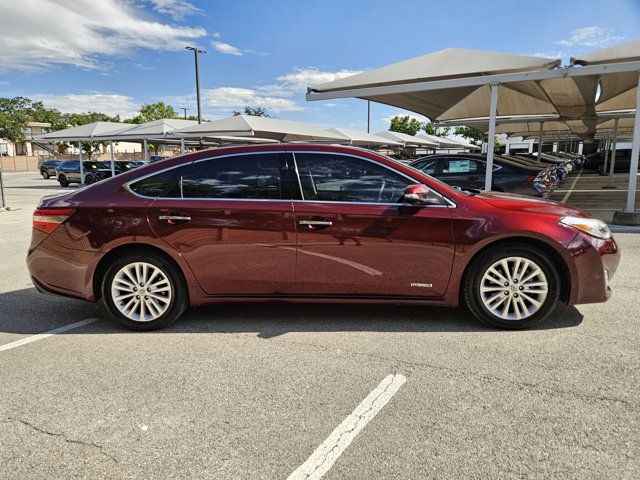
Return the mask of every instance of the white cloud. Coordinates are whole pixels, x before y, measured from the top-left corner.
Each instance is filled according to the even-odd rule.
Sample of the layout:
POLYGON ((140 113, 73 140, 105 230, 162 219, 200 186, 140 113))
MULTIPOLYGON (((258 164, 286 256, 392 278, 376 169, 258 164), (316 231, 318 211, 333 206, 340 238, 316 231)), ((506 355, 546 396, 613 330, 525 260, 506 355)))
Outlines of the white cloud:
POLYGON ((217 52, 225 55, 242 56, 244 51, 236 47, 224 42, 220 41, 216 41, 211 43, 217 52))
POLYGON ((335 72, 323 71, 315 67, 295 67, 293 71, 285 75, 279 76, 277 79, 287 88, 298 90, 306 92, 307 86, 312 86, 324 83, 360 73, 362 71, 347 70, 343 69, 335 72))
POLYGON ((154 10, 161 14, 168 15, 175 20, 181 20, 188 16, 199 13, 203 13, 203 10, 184 0, 148 0, 153 6, 154 10))
POLYGON ((97 112, 113 116, 120 115, 121 118, 126 118, 134 116, 141 105, 131 97, 125 95, 117 94, 94 92, 78 94, 77 93, 59 94, 35 94, 29 95, 29 98, 43 102, 46 107, 55 108, 65 113, 74 113, 97 112))
POLYGON ((543 58, 560 59, 564 58, 566 56, 566 52, 560 50, 557 50, 553 51, 549 51, 537 52, 532 54, 528 54, 531 56, 543 58))
POLYGON ((207 32, 203 28, 175 26, 145 19, 141 11, 131 2, 121 2, 117 0, 79 0, 71 2, 63 0, 31 0, 20 2, 0 1, 0 17, 4 21, 0 33, 0 61, 5 69, 34 70, 44 69, 55 64, 64 64, 87 68, 96 68, 100 66, 100 57, 123 55, 133 49, 141 48, 155 50, 182 50, 187 41, 205 36, 207 32))
POLYGON ((559 45, 567 47, 581 46, 588 47, 595 47, 604 48, 618 42, 622 41, 626 38, 620 35, 616 35, 609 31, 597 26, 591 26, 576 29, 572 31, 570 37, 556 42, 559 45))
POLYGON ((249 88, 233 87, 220 87, 203 90, 204 102, 207 107, 215 109, 228 109, 241 108, 245 106, 263 107, 272 112, 286 112, 303 110, 303 107, 295 101, 289 98, 265 95, 257 90, 249 88))
POLYGON ((413 119, 415 119, 422 123, 429 121, 427 117, 411 112, 402 110, 398 110, 382 118, 386 125, 390 125, 392 117, 398 116, 401 117, 408 116, 413 119))

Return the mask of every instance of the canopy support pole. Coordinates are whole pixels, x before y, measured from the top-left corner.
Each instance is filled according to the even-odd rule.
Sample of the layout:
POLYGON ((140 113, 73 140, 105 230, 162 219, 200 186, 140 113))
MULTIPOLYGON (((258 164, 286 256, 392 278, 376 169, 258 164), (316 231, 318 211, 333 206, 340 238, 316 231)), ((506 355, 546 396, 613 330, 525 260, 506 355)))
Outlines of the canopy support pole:
POLYGON ((558 129, 557 136, 556 154, 556 156, 559 156, 560 147, 561 135, 559 130, 558 129))
MULTIPOLYGON (((640 151, 640 117, 636 108, 634 120, 632 147, 626 206, 623 211, 615 211, 613 219, 613 223, 627 225, 640 225, 640 214, 636 213, 635 202, 637 182, 638 164, 638 158, 640 151)), ((640 106, 640 88, 636 88, 636 107, 640 106)), ((639 73, 639 79, 638 83, 640 84, 640 71, 639 73)))
POLYGON ((607 175, 607 171, 609 163, 608 161, 609 159, 609 151, 611 146, 610 135, 610 130, 608 130, 604 141, 604 161, 603 168, 602 172, 598 173, 602 176, 607 175))
POLYGON ((0 208, 6 208, 7 204, 5 194, 3 179, 2 171, 2 167, 0 164, 0 208))
POLYGON ((611 155, 610 164, 609 180, 608 185, 601 188, 608 189, 613 189, 617 188, 613 183, 613 176, 614 172, 616 155, 618 130, 619 118, 615 118, 614 124, 613 141, 612 151, 611 155))
POLYGON ((82 144, 79 140, 79 156, 80 176, 80 184, 83 185, 84 183, 84 170, 83 161, 82 148, 82 144))
POLYGON ((113 140, 109 139, 110 149, 110 159, 111 159, 110 163, 111 173, 112 177, 115 176, 115 156, 114 151, 113 140))
POLYGON ((537 162, 539 163, 541 162, 541 158, 543 142, 543 128, 544 122, 540 122, 539 127, 538 147, 538 151, 537 162))
POLYGON ((146 137, 143 141, 144 149, 144 161, 147 162, 148 162, 149 159, 148 154, 148 143, 146 137))
POLYGON ((181 147, 180 148, 181 155, 184 155, 185 151, 185 141, 184 137, 181 137, 180 142, 181 147))
POLYGON ((490 105, 489 127, 487 149, 487 162, 485 182, 485 191, 491 191, 492 183, 493 164, 494 156, 495 136, 497 108, 499 84, 491 84, 490 87, 491 92, 490 105))

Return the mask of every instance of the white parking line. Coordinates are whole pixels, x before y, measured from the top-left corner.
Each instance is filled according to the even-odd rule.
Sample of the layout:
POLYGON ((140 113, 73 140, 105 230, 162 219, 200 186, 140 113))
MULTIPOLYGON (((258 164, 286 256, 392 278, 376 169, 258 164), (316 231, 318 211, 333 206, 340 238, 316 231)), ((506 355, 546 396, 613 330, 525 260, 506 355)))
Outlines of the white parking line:
POLYGON ((15 348, 37 341, 44 339, 57 334, 61 333, 87 325, 98 320, 95 318, 90 318, 71 324, 60 327, 43 333, 30 336, 4 345, 0 345, 0 352, 15 348))
POLYGON ((313 453, 308 459, 289 476, 287 480, 317 480, 323 477, 329 470, 358 434, 391 399, 407 380, 402 374, 390 374, 382 380, 379 384, 332 433, 327 438, 313 453))
POLYGON ((581 175, 582 171, 583 170, 581 170, 576 177, 571 185, 570 189, 566 193, 561 201, 561 203, 566 203, 566 202, 570 196, 577 182, 581 175))

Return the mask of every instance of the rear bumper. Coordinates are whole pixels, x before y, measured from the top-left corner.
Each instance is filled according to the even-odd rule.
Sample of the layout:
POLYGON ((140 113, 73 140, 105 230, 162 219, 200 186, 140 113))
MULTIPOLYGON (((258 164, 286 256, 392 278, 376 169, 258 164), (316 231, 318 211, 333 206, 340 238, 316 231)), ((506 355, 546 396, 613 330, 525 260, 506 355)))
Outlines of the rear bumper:
POLYGON ((40 232, 35 231, 32 246, 27 255, 27 266, 33 282, 39 291, 46 293, 66 296, 90 301, 94 300, 92 284, 89 273, 90 267, 95 261, 96 251, 85 251, 68 248, 48 236, 43 239, 37 237, 41 236, 40 232))
POLYGON ((568 248, 574 260, 574 269, 571 280, 571 295, 569 301, 571 305, 579 304, 605 302, 612 295, 611 284, 620 261, 620 251, 614 239, 601 240, 582 233, 578 233, 568 248))

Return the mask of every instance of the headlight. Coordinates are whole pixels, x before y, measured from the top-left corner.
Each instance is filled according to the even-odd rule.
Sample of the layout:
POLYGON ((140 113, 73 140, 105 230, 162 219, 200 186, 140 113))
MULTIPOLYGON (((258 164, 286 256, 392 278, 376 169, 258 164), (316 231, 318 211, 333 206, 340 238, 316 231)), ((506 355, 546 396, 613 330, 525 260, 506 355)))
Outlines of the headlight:
POLYGON ((611 232, 607 224, 601 220, 593 218, 571 217, 564 217, 560 219, 560 223, 575 228, 592 236, 603 239, 607 239, 611 237, 611 232))

